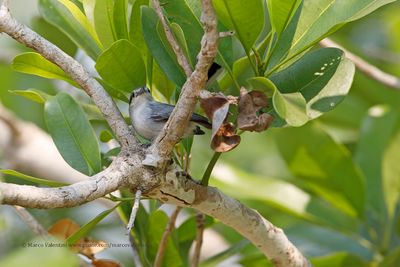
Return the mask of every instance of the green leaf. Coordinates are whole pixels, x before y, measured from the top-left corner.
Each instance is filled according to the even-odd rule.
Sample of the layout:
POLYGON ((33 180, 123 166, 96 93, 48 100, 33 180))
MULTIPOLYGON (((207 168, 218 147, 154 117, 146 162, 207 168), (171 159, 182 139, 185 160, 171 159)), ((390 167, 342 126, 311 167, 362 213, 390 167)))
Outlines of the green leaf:
POLYGON ((39 185, 43 185, 51 187, 59 187, 66 186, 69 184, 65 183, 59 182, 38 178, 28 175, 12 170, 8 169, 0 169, 0 172, 5 174, 13 176, 39 185))
POLYGON ((196 57, 200 50, 201 44, 201 39, 204 32, 200 22, 194 14, 190 8, 185 0, 174 0, 176 1, 171 1, 163 7, 168 15, 168 19, 172 25, 176 24, 180 26, 185 36, 191 38, 186 38, 187 46, 190 54, 189 59, 190 62, 196 62, 196 57))
POLYGON ((392 221, 399 200, 400 192, 400 163, 400 131, 398 131, 392 140, 391 140, 386 149, 383 156, 382 169, 382 180, 384 192, 385 200, 389 217, 389 221, 392 221))
POLYGON ((385 201, 383 188, 382 169, 382 165, 385 149, 392 138, 399 123, 399 116, 398 111, 388 106, 375 106, 370 108, 361 125, 359 140, 354 155, 355 161, 359 164, 366 178, 366 199, 368 207, 376 212, 382 223, 381 227, 385 224, 384 220, 386 212, 385 201))
POLYGON ((123 91, 130 92, 135 88, 146 85, 146 75, 145 66, 140 51, 127 40, 120 40, 116 42, 108 49, 101 54, 98 59, 95 66, 98 72, 106 82, 116 89, 123 91))
POLYGON ((101 52, 103 48, 92 25, 91 25, 89 21, 78 7, 70 1, 66 0, 39 0, 39 11, 46 21, 55 26, 67 35, 70 39, 87 53, 91 58, 96 59, 101 52))
POLYGON ((87 175, 93 175, 101 170, 101 163, 99 147, 95 134, 83 110, 75 101, 72 97, 64 93, 60 93, 55 96, 50 98, 45 104, 45 112, 44 117, 48 130, 52 137, 54 142, 60 153, 69 165, 75 169, 87 175))
POLYGON ((25 90, 9 90, 9 92, 15 94, 15 95, 19 95, 36 102, 42 104, 46 102, 48 98, 52 97, 51 96, 39 90, 35 89, 29 89, 25 90))
POLYGON ((38 76, 51 79, 57 79, 65 81, 78 88, 80 88, 80 86, 76 84, 76 82, 70 79, 65 73, 62 69, 55 64, 49 61, 41 55, 37 53, 33 52, 28 52, 16 56, 13 60, 12 66, 14 70, 24 73, 32 74, 38 76))
POLYGON ((300 126, 306 123, 308 119, 306 112, 306 103, 304 97, 298 92, 282 94, 275 86, 271 81, 266 78, 262 77, 255 77, 248 80, 248 82, 253 89, 261 90, 265 92, 267 96, 272 97, 273 106, 277 114, 283 119, 291 126, 300 126))
POLYGON ((139 48, 140 51, 143 51, 147 49, 142 30, 141 10, 141 6, 148 6, 149 2, 149 0, 135 0, 135 1, 132 6, 131 15, 129 25, 130 25, 129 30, 129 36, 130 40, 135 46, 139 48))
POLYGON ((103 130, 100 134, 100 141, 105 143, 113 139, 114 139, 114 137, 111 132, 107 130, 103 130))
POLYGON ((273 101, 275 109, 279 116, 284 119, 289 125, 294 126, 301 126, 305 124, 308 120, 306 113, 306 103, 304 97, 299 93, 294 93, 280 94, 277 89, 273 97, 273 101))
POLYGON ((247 52, 249 52, 254 45, 264 26, 264 9, 262 0, 254 0, 250 1, 244 0, 237 0, 233 1, 229 0, 214 0, 213 4, 217 13, 218 17, 224 25, 233 30, 247 52))
POLYGON ((282 33, 293 16, 295 12, 299 6, 302 0, 288 0, 284 1, 274 0, 267 0, 267 4, 269 15, 270 20, 274 31, 278 34, 278 36, 282 33))
POLYGON ((273 55, 271 67, 276 65, 284 59, 289 59, 294 57, 309 48, 328 35, 334 32, 350 21, 353 21, 367 15, 381 6, 395 1, 393 0, 373 0, 353 1, 331 0, 304 0, 301 8, 299 8, 297 14, 298 18, 292 20, 276 44, 277 49, 273 55))
POLYGON ((339 252, 341 253, 337 253, 321 257, 313 258, 311 259, 311 263, 316 267, 347 267, 352 266, 363 267, 367 267, 371 266, 357 256, 350 254, 346 252, 339 252))
POLYGON ((115 0, 113 14, 115 31, 116 33, 117 39, 129 39, 128 26, 127 14, 128 2, 127 0, 115 0))
POLYGON ((327 201, 350 216, 357 216, 362 219, 364 213, 365 197, 365 193, 364 178, 358 168, 354 163, 348 150, 343 146, 337 143, 317 126, 313 124, 309 124, 300 128, 285 128, 280 130, 280 134, 276 138, 278 147, 291 172, 297 177, 305 181, 308 187, 327 201))
POLYGON ((95 0, 94 13, 93 15, 95 28, 101 42, 105 48, 109 48, 113 42, 118 40, 114 25, 114 16, 113 12, 114 8, 114 0, 95 0))
POLYGON ((120 206, 122 202, 120 202, 112 208, 104 211, 102 212, 93 219, 81 227, 81 228, 66 239, 66 243, 69 245, 73 245, 81 239, 87 236, 88 233, 100 222, 118 207, 120 206))
POLYGON ((157 26, 159 22, 158 15, 150 8, 142 5, 141 9, 142 29, 144 36, 145 41, 150 52, 160 67, 169 79, 179 86, 182 86, 185 81, 186 81, 186 77, 183 71, 178 64, 175 57, 174 57, 168 52, 168 48, 164 46, 164 44, 157 30, 157 26))
POLYGON ((188 59, 189 63, 192 67, 193 69, 193 64, 191 60, 191 58, 189 54, 189 49, 187 44, 187 40, 189 40, 192 38, 185 38, 185 35, 181 27, 176 23, 171 23, 170 27, 172 30, 174 35, 186 58, 188 59))
POLYGON ((41 17, 36 17, 32 19, 31 25, 33 29, 43 37, 60 48, 70 56, 74 57, 77 51, 77 47, 75 43, 72 42, 72 40, 56 27, 47 22, 41 17))
MULTIPOLYGON (((166 226, 169 220, 168 216, 162 211, 158 210, 150 214, 148 222, 147 235, 148 245, 147 249, 148 249, 149 258, 154 259, 158 249, 161 238, 164 232, 166 226)), ((168 266, 175 267, 182 266, 182 261, 179 252, 172 239, 171 235, 169 239, 168 239, 163 262, 163 266, 168 266)))
POLYGON ((352 83, 355 70, 354 64, 343 56, 343 51, 335 48, 323 48, 311 52, 307 54, 297 62, 284 70, 271 76, 270 79, 282 93, 287 93, 300 92, 304 97, 307 103, 306 107, 307 111, 307 116, 311 119, 317 118, 324 113, 329 111, 336 107, 344 98, 350 89, 352 83))

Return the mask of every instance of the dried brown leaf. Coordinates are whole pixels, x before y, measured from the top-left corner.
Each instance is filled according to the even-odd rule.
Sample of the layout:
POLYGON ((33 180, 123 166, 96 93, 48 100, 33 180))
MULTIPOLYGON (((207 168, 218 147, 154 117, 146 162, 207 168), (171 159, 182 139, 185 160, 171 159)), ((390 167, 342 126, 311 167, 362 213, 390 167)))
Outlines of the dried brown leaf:
POLYGON ((239 144, 241 140, 240 136, 236 134, 235 128, 232 123, 223 123, 215 135, 212 137, 211 148, 217 152, 227 152, 233 149, 239 144))
POLYGON ((80 229, 80 227, 77 223, 70 219, 61 219, 51 226, 48 231, 50 234, 54 236, 64 240, 66 239, 78 230, 80 229))
POLYGON ((259 115, 257 113, 261 108, 267 107, 268 103, 268 98, 263 92, 255 90, 248 92, 243 86, 240 91, 239 110, 237 121, 239 129, 249 131, 255 131, 260 132, 266 130, 270 125, 273 119, 273 117, 269 114, 264 113, 259 115))

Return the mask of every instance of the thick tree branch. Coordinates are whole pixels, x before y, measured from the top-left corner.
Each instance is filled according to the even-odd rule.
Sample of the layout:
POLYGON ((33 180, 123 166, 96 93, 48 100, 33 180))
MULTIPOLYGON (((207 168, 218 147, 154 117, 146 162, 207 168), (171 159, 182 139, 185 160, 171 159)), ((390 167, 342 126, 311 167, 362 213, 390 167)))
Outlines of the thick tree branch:
POLYGON ((42 208, 47 209, 65 207, 74 207, 101 197, 116 190, 129 183, 134 188, 139 186, 141 179, 148 177, 148 175, 143 173, 139 157, 130 155, 124 157, 118 156, 109 167, 103 171, 85 180, 75 183, 71 185, 57 188, 41 188, 33 186, 11 184, 9 183, 0 183, 0 198, 3 204, 17 205, 29 208, 42 208))
POLYGON ((119 110, 111 97, 95 79, 91 77, 81 64, 53 44, 48 41, 26 26, 18 22, 11 14, 7 5, 7 1, 3 1, 0 10, 0 32, 4 32, 17 41, 35 50, 48 60, 54 63, 58 66, 84 89, 101 111, 122 146, 131 146, 136 145, 136 141, 133 137, 119 110))
POLYGON ((381 70, 375 66, 369 63, 360 57, 352 53, 346 49, 335 42, 328 38, 326 38, 320 41, 320 45, 324 47, 335 47, 340 49, 344 51, 347 58, 353 61, 353 62, 358 69, 366 75, 388 87, 393 89, 400 90, 400 79, 393 75, 387 73, 381 70))
POLYGON ((202 0, 202 6, 203 8, 201 18, 205 31, 201 43, 201 49, 198 56, 198 61, 194 70, 183 86, 181 94, 176 106, 172 113, 163 130, 159 135, 150 148, 149 153, 143 163, 152 166, 159 166, 168 160, 175 145, 181 138, 188 123, 195 106, 200 90, 204 87, 207 80, 207 73, 217 54, 218 42, 219 35, 217 29, 217 18, 211 0, 202 0))
POLYGON ((123 186, 134 188, 140 187, 148 197, 158 199, 163 202, 192 208, 217 219, 236 230, 258 247, 276 266, 295 267, 303 267, 310 266, 307 260, 287 238, 282 230, 274 226, 256 211, 247 207, 212 187, 204 187, 183 173, 178 167, 171 165, 169 169, 165 175, 161 173, 157 174, 149 170, 140 167, 139 159, 132 161, 132 156, 125 155, 117 158, 109 168, 87 180, 69 186, 58 188, 39 188, 32 186, 19 185, 0 183, 0 198, 4 204, 17 205, 32 208, 51 208, 76 206, 105 195, 123 186))
POLYGON ((170 44, 177 58, 178 63, 182 67, 185 72, 186 76, 189 77, 192 73, 193 72, 191 67, 179 44, 173 34, 163 14, 162 9, 158 0, 152 0, 153 6, 161 22, 168 41, 170 44))

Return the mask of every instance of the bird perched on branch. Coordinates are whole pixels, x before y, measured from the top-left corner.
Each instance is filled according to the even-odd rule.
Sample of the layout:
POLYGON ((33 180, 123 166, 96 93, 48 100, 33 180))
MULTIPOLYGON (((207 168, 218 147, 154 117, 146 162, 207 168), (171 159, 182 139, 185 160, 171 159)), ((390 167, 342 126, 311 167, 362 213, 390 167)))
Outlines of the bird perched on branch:
MULTIPOLYGON (((130 119, 135 131, 143 137, 149 140, 154 140, 162 130, 166 122, 170 116, 175 106, 155 101, 152 96, 149 89, 146 87, 141 87, 133 91, 130 97, 129 106, 130 119)), ((188 137, 194 135, 201 135, 205 132, 201 130, 199 126, 200 125, 211 130, 211 125, 207 119, 199 114, 193 113, 189 123, 186 129, 183 137, 188 137)))

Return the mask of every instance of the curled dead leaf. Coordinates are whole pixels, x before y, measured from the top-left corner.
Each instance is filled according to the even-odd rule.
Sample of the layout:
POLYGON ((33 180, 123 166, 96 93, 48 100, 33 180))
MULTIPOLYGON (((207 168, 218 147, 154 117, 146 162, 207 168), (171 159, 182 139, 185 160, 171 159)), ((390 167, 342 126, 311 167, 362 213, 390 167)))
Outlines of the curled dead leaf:
POLYGON ((233 149, 239 144, 241 140, 240 136, 236 134, 236 132, 235 128, 232 123, 223 123, 216 134, 212 137, 211 148, 217 152, 227 152, 233 149))
POLYGON ((268 98, 263 92, 255 90, 248 92, 243 86, 240 91, 239 110, 237 121, 239 129, 249 131, 255 131, 260 132, 265 130, 269 127, 272 122, 273 118, 270 114, 264 113, 258 115, 257 112, 268 105, 268 98))
POLYGON ((200 94, 200 104, 202 108, 205 112, 207 116, 212 122, 211 147, 214 150, 218 152, 226 152, 231 150, 237 146, 240 142, 240 138, 235 132, 235 127, 231 124, 225 122, 228 115, 229 109, 229 105, 232 104, 237 105, 237 98, 232 96, 226 96, 221 93, 211 93, 207 91, 202 91, 200 94))

